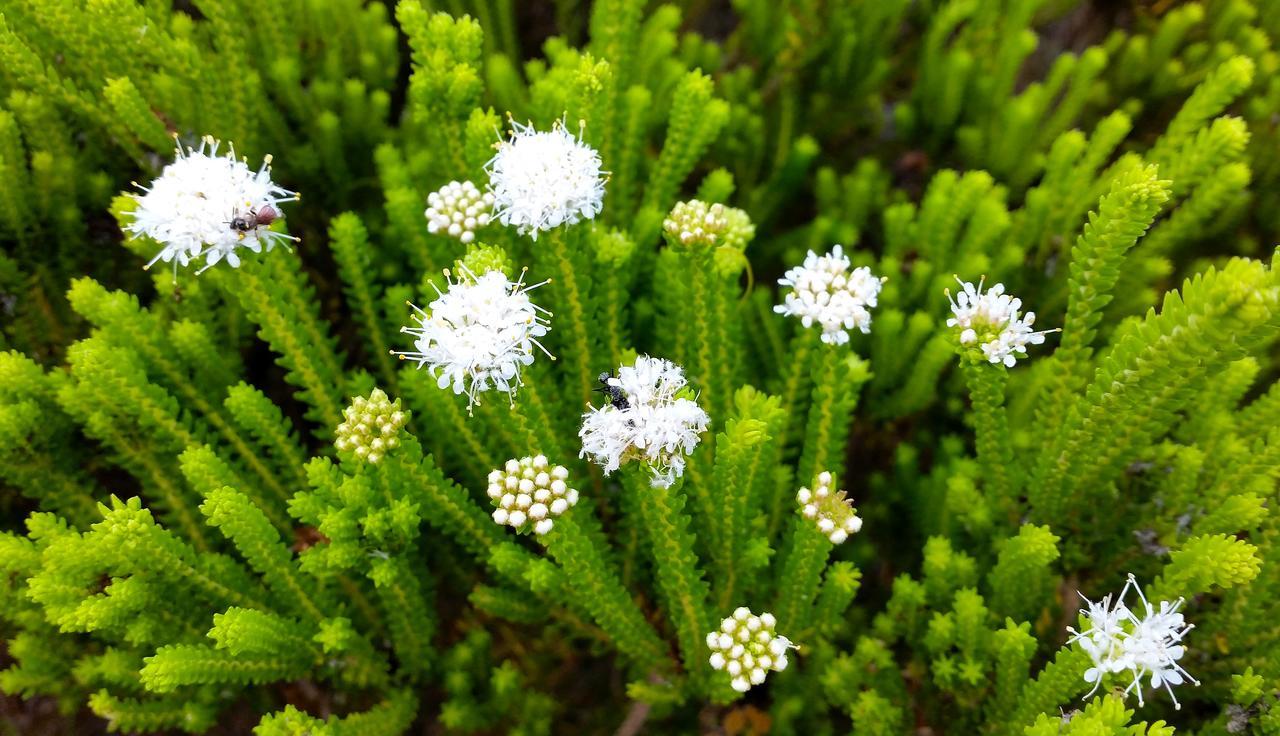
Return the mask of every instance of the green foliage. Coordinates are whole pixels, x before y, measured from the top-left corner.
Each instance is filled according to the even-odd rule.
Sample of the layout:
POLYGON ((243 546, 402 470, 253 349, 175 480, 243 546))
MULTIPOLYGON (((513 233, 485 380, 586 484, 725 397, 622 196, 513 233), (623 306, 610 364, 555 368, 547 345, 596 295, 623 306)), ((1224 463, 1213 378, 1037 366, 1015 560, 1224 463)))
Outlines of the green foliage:
MULTIPOLYGON (((50 701, 61 715, 126 733, 252 729, 260 736, 449 733, 985 734, 989 736, 1280 734, 1280 515, 1280 275, 1280 9, 1259 0, 1105 4, 1068 0, 650 3, 629 0, 321 2, 0 0, 0 661, 0 693, 50 701), (210 135, 253 166, 270 152, 273 180, 304 197, 280 203, 277 249, 239 248, 240 265, 144 268, 166 244, 121 233, 139 217, 136 196, 181 149, 210 135), (427 196, 456 180, 486 191, 497 144, 525 123, 542 132, 555 124, 601 157, 605 198, 578 223, 519 233, 501 205, 464 240, 426 221, 427 196), (460 395, 440 366, 418 366, 408 301, 432 312, 440 291, 493 270, 522 285, 550 328, 525 362, 497 368, 513 390, 460 395), (674 360, 690 384, 674 395, 707 412, 706 432, 665 434, 685 463, 671 486, 653 485, 639 445, 620 449, 615 473, 578 454, 585 411, 625 411, 607 378, 643 354, 674 360), (1180 599, 1188 630, 1180 663, 1202 687, 1175 687, 1179 710, 1146 681, 1141 708, 1123 671, 1093 689, 1091 656, 1067 631, 1090 625, 1076 610, 1119 590, 1131 573, 1154 608, 1180 599), (864 315, 797 319, 773 308, 802 285, 774 286, 784 272, 838 244, 879 289, 864 315), (514 531, 498 524, 490 473, 511 458, 541 455, 563 468, 578 502, 514 531), (1007 361, 987 353, 947 309, 958 278, 1013 295, 1045 339, 1007 361), (791 647, 741 703, 706 640, 739 607, 770 614, 791 647), (859 516, 859 531, 833 536, 796 494, 826 470, 846 492, 822 513, 859 516), (375 422, 352 402, 378 387, 390 397, 375 422)), ((502 348, 499 339, 464 329, 450 351, 502 348)), ((618 431, 652 428, 641 406, 618 431)), ((827 317, 841 310, 840 298, 807 305, 827 317)))

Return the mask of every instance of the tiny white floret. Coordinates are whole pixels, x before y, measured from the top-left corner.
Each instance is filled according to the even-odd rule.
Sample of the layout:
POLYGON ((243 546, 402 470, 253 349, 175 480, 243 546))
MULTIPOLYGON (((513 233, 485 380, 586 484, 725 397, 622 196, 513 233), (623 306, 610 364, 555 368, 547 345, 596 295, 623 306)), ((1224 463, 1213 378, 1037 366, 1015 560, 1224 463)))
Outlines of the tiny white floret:
POLYGON ((579 435, 582 441, 580 456, 589 457, 603 468, 606 475, 618 469, 623 462, 638 460, 650 467, 653 487, 669 487, 683 474, 686 456, 695 449, 711 419, 693 398, 682 395, 687 384, 682 368, 667 360, 640 355, 632 366, 621 366, 615 379, 625 403, 607 402, 600 408, 592 407, 584 414, 579 435))

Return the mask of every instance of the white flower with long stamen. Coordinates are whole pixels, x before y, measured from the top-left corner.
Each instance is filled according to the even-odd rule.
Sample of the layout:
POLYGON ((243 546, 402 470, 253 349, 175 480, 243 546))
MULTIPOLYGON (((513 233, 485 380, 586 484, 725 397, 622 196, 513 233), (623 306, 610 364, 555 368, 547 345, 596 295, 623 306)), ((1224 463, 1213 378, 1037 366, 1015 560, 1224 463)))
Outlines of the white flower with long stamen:
POLYGON ((393 403, 382 389, 376 389, 367 397, 354 397, 351 404, 343 411, 344 420, 336 429, 335 447, 340 451, 351 451, 357 459, 375 464, 383 458, 386 452, 399 446, 399 432, 408 420, 409 413, 401 409, 401 401, 398 397, 393 403))
POLYGON ((1133 635, 1125 641, 1125 655, 1134 667, 1134 680, 1125 691, 1137 690, 1140 706, 1143 702, 1141 689, 1143 677, 1148 677, 1152 688, 1165 687, 1177 710, 1181 707, 1173 693, 1173 687, 1188 681, 1200 685, 1178 662, 1187 651, 1181 641, 1193 627, 1187 623, 1179 611, 1185 600, 1181 598, 1173 602, 1162 601, 1154 608, 1130 576, 1143 607, 1142 618, 1134 617, 1133 635))
POLYGON ((468 410, 479 401, 479 394, 494 389, 506 392, 512 403, 520 381, 521 370, 534 362, 535 348, 555 360, 537 339, 548 333, 550 313, 532 302, 527 293, 548 282, 528 285, 523 282, 524 272, 514 284, 500 270, 490 270, 479 276, 464 266, 460 266, 461 274, 456 282, 449 271, 445 272, 448 286, 425 310, 411 304, 418 327, 403 327, 401 331, 415 336, 414 351, 392 351, 401 357, 427 366, 441 389, 452 387, 455 394, 467 394, 468 410))
POLYGON ((849 331, 855 329, 865 333, 869 333, 872 320, 869 308, 877 306, 877 299, 885 279, 874 276, 868 267, 860 267, 850 271, 851 261, 844 253, 842 246, 837 245, 828 253, 821 256, 810 250, 802 265, 788 270, 778 284, 792 288, 784 297, 783 303, 774 307, 775 312, 788 316, 799 317, 803 326, 808 328, 816 324, 822 328, 821 340, 827 344, 840 345, 850 341, 849 331))
POLYGON ((282 216, 280 203, 298 200, 298 195, 275 184, 271 179, 271 157, 267 156, 256 173, 243 159, 237 159, 232 145, 225 154, 218 155, 219 142, 206 135, 198 148, 178 148, 176 157, 147 188, 138 185, 143 194, 133 196, 137 205, 132 214, 134 220, 123 227, 134 237, 145 236, 162 244, 162 249, 145 267, 149 268, 158 261, 173 262, 175 276, 179 265, 185 267, 193 260, 203 257, 206 264, 201 272, 224 260, 235 268, 240 264, 239 249, 243 248, 258 253, 279 243, 298 240, 291 236, 270 230, 269 224, 282 216))
POLYGON ((1067 643, 1078 643, 1091 659, 1094 665, 1082 675, 1086 681, 1094 686, 1085 697, 1091 697, 1101 685, 1104 675, 1111 673, 1117 673, 1130 668, 1124 656, 1124 641, 1128 635, 1125 625, 1132 615, 1122 601, 1129 590, 1130 581, 1117 597, 1108 595, 1096 603, 1078 593, 1087 607, 1079 610, 1089 625, 1081 632, 1069 626, 1066 630, 1073 635, 1067 643))
POLYGON ((709 423, 709 417, 694 400, 683 395, 687 385, 682 368, 667 360, 640 355, 632 366, 622 366, 610 384, 618 390, 618 398, 598 408, 592 407, 585 413, 579 435, 582 441, 580 456, 588 456, 602 466, 606 475, 618 469, 622 463, 638 459, 648 465, 653 474, 652 486, 669 487, 683 474, 686 456, 696 448, 709 423))
POLYGON ((1003 284, 998 283, 984 291, 982 279, 977 286, 957 278, 962 290, 953 299, 948 289, 947 294, 954 316, 946 321, 948 326, 959 330, 959 340, 962 346, 977 346, 985 359, 991 363, 1014 367, 1018 357, 1026 357, 1026 344, 1043 344, 1046 335, 1059 330, 1033 331, 1035 312, 1020 313, 1022 305, 1021 300, 1005 293, 1003 284))
POLYGON ((563 224, 571 225, 583 220, 593 219, 602 210, 605 178, 599 154, 581 139, 581 130, 576 137, 566 129, 563 121, 557 121, 549 131, 538 131, 531 125, 522 125, 512 120, 510 137, 497 143, 497 152, 484 167, 490 178, 489 189, 494 199, 495 216, 504 226, 514 226, 522 234, 529 234, 536 240, 539 233, 553 229, 563 224))
POLYGON ((862 527, 862 520, 856 513, 851 500, 847 499, 845 490, 834 491, 834 479, 831 473, 825 471, 818 474, 813 490, 803 486, 797 493, 796 500, 804 517, 813 521, 818 529, 834 544, 840 544, 847 540, 848 536, 859 531, 862 527))
POLYGON ((1085 697, 1090 697, 1097 691, 1106 675, 1128 671, 1133 679, 1125 690, 1125 694, 1136 691, 1140 705, 1144 704, 1142 689, 1144 679, 1148 679, 1153 688, 1165 687, 1177 709, 1181 707, 1171 688, 1187 681, 1200 685, 1178 662, 1186 652, 1181 640, 1193 627, 1187 624, 1179 610, 1183 602, 1182 598, 1174 602, 1161 601, 1158 607, 1152 606, 1143 594, 1134 577, 1129 575, 1125 587, 1114 600, 1109 595, 1097 603, 1084 599, 1088 607, 1080 611, 1089 624, 1083 631, 1067 628, 1073 635, 1068 643, 1079 643, 1094 663, 1082 676, 1094 686, 1085 697), (1136 591, 1142 603, 1141 616, 1135 614, 1123 601, 1131 587, 1136 591))
POLYGON ((551 466, 544 455, 507 460, 503 468, 492 470, 488 477, 487 494, 495 506, 492 517, 496 523, 510 526, 518 531, 523 531, 531 527, 537 535, 547 534, 554 528, 554 520, 578 502, 578 491, 567 485, 568 471, 562 466, 551 466))
POLYGON ((455 238, 467 245, 475 240, 475 231, 489 223, 494 199, 493 193, 481 193, 471 181, 452 181, 440 189, 428 195, 428 207, 425 212, 429 232, 455 238))
POLYGON ((776 633, 776 618, 770 613, 755 615, 747 607, 738 607, 731 616, 724 619, 718 630, 707 633, 706 642, 711 652, 709 663, 714 670, 726 672, 731 678, 731 685, 736 692, 745 693, 753 686, 763 684, 769 671, 780 672, 788 667, 787 651, 796 648, 789 639, 776 633))

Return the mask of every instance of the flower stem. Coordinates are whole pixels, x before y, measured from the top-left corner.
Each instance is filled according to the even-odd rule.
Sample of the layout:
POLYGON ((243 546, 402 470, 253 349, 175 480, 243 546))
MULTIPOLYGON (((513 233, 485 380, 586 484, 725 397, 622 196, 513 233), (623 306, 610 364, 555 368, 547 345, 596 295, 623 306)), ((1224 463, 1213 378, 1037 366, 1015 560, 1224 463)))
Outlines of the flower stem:
POLYGON ((668 648, 648 621, 607 561, 607 556, 598 545, 599 539, 594 538, 576 516, 591 513, 589 506, 576 509, 557 520, 553 529, 542 538, 550 554, 565 570, 572 583, 568 589, 612 640, 616 648, 643 670, 670 671, 673 667, 668 648))
POLYGON ((774 611, 779 623, 779 628, 799 637, 808 626, 814 600, 818 592, 821 574, 833 546, 827 537, 820 532, 812 522, 797 514, 793 518, 792 526, 786 542, 778 585, 778 593, 774 611))
POLYGON ((584 286, 579 280, 579 273, 571 252, 565 227, 559 227, 549 233, 547 247, 541 251, 549 261, 552 282, 548 287, 555 296, 556 317, 555 325, 564 337, 561 342, 563 358, 569 367, 570 385, 570 396, 574 395, 578 406, 589 404, 592 398, 591 343, 587 325, 587 307, 584 286))
POLYGON ((686 500, 678 485, 668 488, 651 488, 645 469, 634 467, 626 471, 623 480, 626 512, 639 520, 653 561, 655 577, 663 606, 676 633, 683 665, 692 682, 703 682, 710 671, 706 654, 705 637, 710 625, 707 607, 709 588, 699 567, 694 548, 694 538, 689 527, 690 520, 684 509, 686 500))
POLYGON ((812 358, 812 390, 801 456, 798 466, 797 483, 808 483, 816 473, 826 470, 839 475, 843 474, 849 428, 862 384, 870 378, 867 364, 845 347, 821 345, 812 358))
POLYGON ((799 328, 792 339, 789 351, 789 359, 785 364, 778 388, 774 393, 781 396, 783 408, 788 412, 778 442, 785 454, 791 448, 804 427, 808 402, 803 399, 809 395, 812 377, 810 361, 813 353, 821 346, 818 330, 799 328))
POLYGON ((992 502, 1000 508, 1010 510, 1016 499, 1018 485, 1014 470, 1014 459, 1004 403, 1007 372, 1004 366, 975 363, 966 361, 963 370, 969 389, 974 419, 978 459, 983 471, 985 487, 992 502))
POLYGON ((681 258, 688 273, 690 305, 687 313, 687 328, 691 336, 685 345, 689 354, 684 358, 700 394, 701 401, 718 427, 728 414, 728 398, 733 392, 732 364, 735 358, 730 353, 727 325, 722 316, 724 296, 721 280, 716 272, 714 254, 708 250, 684 251, 681 258))

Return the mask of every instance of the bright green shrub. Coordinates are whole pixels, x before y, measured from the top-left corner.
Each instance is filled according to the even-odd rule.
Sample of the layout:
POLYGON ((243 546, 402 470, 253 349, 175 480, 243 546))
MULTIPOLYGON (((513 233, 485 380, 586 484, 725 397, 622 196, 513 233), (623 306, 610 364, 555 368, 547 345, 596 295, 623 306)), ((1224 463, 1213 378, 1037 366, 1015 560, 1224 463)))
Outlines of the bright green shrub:
POLYGON ((1280 734, 1280 382, 1280 54, 1280 7, 1264 0, 1116 4, 1037 0, 717 3, 290 0, 272 3, 0 0, 0 578, 1 692, 92 713, 122 733, 252 728, 256 734, 555 733, 992 734, 1280 734))

